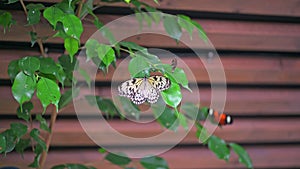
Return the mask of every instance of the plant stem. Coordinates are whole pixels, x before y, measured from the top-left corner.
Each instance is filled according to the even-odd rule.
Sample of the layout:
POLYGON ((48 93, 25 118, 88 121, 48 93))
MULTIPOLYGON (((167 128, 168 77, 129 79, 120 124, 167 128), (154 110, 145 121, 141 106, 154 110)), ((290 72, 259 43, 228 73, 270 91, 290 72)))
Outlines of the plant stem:
MULTIPOLYGON (((41 55, 44 57, 46 57, 46 56, 43 45, 41 38, 37 38, 37 43, 39 47, 41 55)), ((26 16, 27 19, 28 13, 26 7, 23 0, 20 0, 20 2, 24 11, 24 12, 26 16)), ((32 26, 31 24, 32 32, 37 33, 37 32, 35 28, 33 24, 32 26)))
POLYGON ((56 121, 56 119, 58 112, 57 112, 55 107, 53 107, 53 110, 51 114, 50 124, 49 125, 50 131, 47 135, 45 140, 46 144, 47 150, 42 152, 39 162, 39 169, 43 169, 45 164, 48 152, 48 148, 49 149, 52 137, 54 128, 54 125, 56 121))

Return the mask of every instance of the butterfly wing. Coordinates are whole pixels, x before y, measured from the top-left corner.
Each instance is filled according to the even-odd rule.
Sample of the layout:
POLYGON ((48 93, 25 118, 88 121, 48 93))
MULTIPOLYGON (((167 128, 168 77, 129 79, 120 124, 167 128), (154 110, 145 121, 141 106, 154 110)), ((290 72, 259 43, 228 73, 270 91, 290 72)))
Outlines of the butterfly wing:
POLYGON ((139 87, 142 83, 143 82, 143 78, 135 78, 128 80, 124 82, 119 86, 118 87, 118 91, 120 96, 125 96, 131 98, 137 93, 139 87))
POLYGON ((155 75, 157 76, 152 76, 148 78, 148 82, 159 92, 167 89, 170 87, 171 83, 169 79, 163 76, 161 76, 155 75))

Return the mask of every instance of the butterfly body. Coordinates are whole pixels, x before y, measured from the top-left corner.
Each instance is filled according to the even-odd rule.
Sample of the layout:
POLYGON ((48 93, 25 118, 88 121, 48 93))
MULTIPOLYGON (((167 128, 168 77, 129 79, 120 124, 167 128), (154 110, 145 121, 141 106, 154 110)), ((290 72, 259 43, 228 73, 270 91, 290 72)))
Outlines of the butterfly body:
POLYGON ((152 104, 157 102, 160 92, 169 88, 171 83, 169 79, 163 76, 161 76, 155 75, 157 76, 152 76, 148 78, 144 77, 145 78, 135 78, 128 80, 124 82, 118 87, 118 91, 120 96, 124 96, 130 98, 131 100, 134 104, 141 104, 145 102, 146 101, 152 104))
POLYGON ((212 118, 215 123, 218 123, 219 127, 220 126, 231 124, 233 123, 233 120, 231 116, 224 113, 220 113, 216 111, 215 110, 210 108, 209 110, 208 108, 208 115, 212 118))

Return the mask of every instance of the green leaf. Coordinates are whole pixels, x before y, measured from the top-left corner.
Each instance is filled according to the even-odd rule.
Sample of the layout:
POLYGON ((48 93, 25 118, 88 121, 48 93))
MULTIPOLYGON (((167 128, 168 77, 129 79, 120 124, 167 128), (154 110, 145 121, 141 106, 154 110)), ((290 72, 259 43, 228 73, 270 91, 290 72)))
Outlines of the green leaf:
POLYGON ((57 7, 53 6, 46 8, 43 13, 44 18, 47 19, 50 24, 55 28, 56 28, 56 26, 57 22, 61 20, 64 16, 65 15, 63 11, 57 7))
POLYGON ((0 9, 0 24, 4 29, 4 33, 6 33, 6 29, 10 28, 12 24, 16 23, 15 22, 15 20, 13 20, 11 13, 5 11, 1 11, 0 9))
POLYGON ((2 153, 6 151, 6 140, 5 136, 1 133, 0 134, 0 153, 2 153))
POLYGON ((87 61, 88 61, 93 58, 98 56, 97 48, 98 48, 100 44, 99 43, 97 40, 93 39, 89 39, 85 44, 86 49, 87 61))
POLYGON ((19 60, 14 60, 10 62, 8 66, 8 74, 12 82, 13 80, 14 82, 14 80, 16 76, 20 71, 19 65, 17 64, 19 64, 19 60))
POLYGON ((68 14, 63 17, 61 21, 63 23, 63 27, 66 34, 77 40, 80 40, 80 37, 83 31, 83 27, 80 19, 74 15, 72 14, 68 14))
POLYGON ((131 102, 128 98, 124 97, 118 97, 119 101, 120 100, 122 107, 122 108, 126 114, 126 116, 134 116, 136 120, 139 120, 140 116, 140 111, 137 105, 131 102))
POLYGON ((90 167, 80 164, 64 164, 60 165, 57 165, 51 168, 52 169, 95 169, 94 167, 90 167))
POLYGON ((190 37, 191 40, 192 38, 194 28, 194 26, 191 19, 187 16, 183 15, 178 15, 178 23, 181 27, 182 28, 183 28, 189 33, 190 37))
POLYGON ((14 135, 13 130, 9 129, 7 130, 6 130, 0 134, 1 135, 5 137, 5 141, 6 143, 4 151, 5 154, 12 151, 15 148, 16 144, 16 137, 14 135))
POLYGON ((227 146, 226 142, 218 137, 214 136, 211 136, 208 141, 208 148, 215 153, 215 154, 219 159, 223 159, 227 161, 229 160, 230 154, 230 150, 227 146))
POLYGON ((73 71, 77 69, 77 60, 75 57, 73 60, 73 62, 72 62, 70 57, 67 55, 61 55, 58 59, 59 63, 63 68, 66 74, 73 73, 73 71))
POLYGON ((150 156, 152 157, 145 157, 140 160, 140 164, 146 169, 169 169, 167 162, 162 158, 160 157, 154 156, 150 156))
POLYGON ((40 129, 44 130, 50 133, 51 131, 49 127, 48 126, 46 119, 43 118, 41 114, 37 114, 36 116, 36 120, 40 123, 40 129))
POLYGON ((99 148, 98 151, 99 153, 103 154, 107 152, 107 150, 103 148, 99 148))
POLYGON ((37 33, 35 32, 30 31, 31 45, 32 48, 36 42, 38 38, 37 33))
POLYGON ((49 79, 41 77, 37 84, 37 96, 41 102, 45 113, 46 108, 50 103, 55 105, 58 110, 58 104, 61 96, 59 86, 53 81, 49 79))
POLYGON ((129 4, 131 0, 125 0, 123 1, 129 4))
POLYGON ((120 45, 129 49, 132 50, 132 49, 138 51, 147 50, 147 49, 133 42, 124 41, 119 43, 120 45))
POLYGON ((39 161, 42 151, 43 153, 43 147, 39 144, 38 143, 35 147, 34 151, 35 155, 34 160, 31 164, 27 165, 32 168, 39 168, 39 163, 40 159, 39 161))
POLYGON ((129 164, 131 161, 131 159, 127 157, 124 153, 115 153, 117 154, 112 153, 108 153, 105 157, 105 159, 112 163, 117 165, 122 166, 129 164))
POLYGON ((163 105, 162 105, 158 103, 152 105, 152 109, 157 122, 163 126, 164 127, 170 130, 175 131, 178 129, 179 123, 179 122, 177 118, 176 113, 174 110, 167 107, 162 112, 161 107, 163 107, 163 105))
POLYGON ((188 129, 188 125, 187 120, 185 116, 185 115, 175 111, 178 119, 179 120, 179 124, 187 131, 188 129))
POLYGON ((207 144, 209 136, 210 136, 208 132, 207 133, 207 129, 203 127, 200 123, 196 123, 197 130, 196 132, 196 136, 198 139, 200 143, 207 144))
POLYGON ((30 76, 33 77, 34 77, 34 73, 38 70, 39 70, 40 66, 40 60, 38 58, 34 57, 25 57, 21 59, 20 59, 18 63, 19 67, 25 74, 30 76))
POLYGON ((185 103, 181 106, 181 110, 190 118, 195 121, 201 121, 206 119, 206 115, 201 111, 199 109, 195 104, 191 103, 185 103))
POLYGON ((75 8, 75 3, 79 2, 74 0, 75 1, 63 0, 61 2, 56 4, 55 6, 62 10, 65 14, 75 14, 74 10, 75 8), (71 5, 70 3, 71 1, 71 5))
POLYGON ((29 101, 32 97, 34 93, 36 87, 36 83, 35 78, 33 78, 24 74, 23 72, 19 72, 15 79, 13 84, 12 87, 12 93, 14 97, 20 105, 22 111, 22 104, 27 101, 29 101))
POLYGON ((183 69, 179 68, 175 68, 174 72, 172 72, 172 66, 168 64, 163 64, 162 66, 165 71, 165 73, 169 76, 167 77, 172 77, 177 83, 183 85, 181 86, 189 90, 190 92, 191 90, 188 85, 188 80, 185 73, 183 69))
POLYGON ((166 15, 164 18, 163 23, 166 31, 171 37, 177 41, 179 41, 180 38, 182 34, 182 31, 179 24, 178 23, 176 17, 170 15, 166 15))
POLYGON ((41 139, 40 138, 39 134, 40 134, 39 130, 35 128, 30 132, 30 135, 38 144, 39 145, 41 146, 42 150, 47 151, 47 147, 45 142, 41 139))
POLYGON ((136 77, 139 73, 144 72, 145 74, 149 74, 149 69, 151 68, 150 65, 145 58, 140 55, 137 55, 137 56, 131 59, 128 66, 129 72, 131 76, 132 77, 136 77))
POLYGON ((66 106, 73 100, 73 95, 74 97, 78 96, 79 92, 80 89, 78 88, 74 88, 73 90, 71 89, 65 91, 61 96, 60 100, 58 104, 59 109, 60 109, 66 106))
POLYGON ((89 74, 83 69, 79 68, 78 71, 80 75, 84 77, 85 80, 89 87, 90 89, 91 87, 91 79, 89 74))
POLYGON ((27 133, 27 129, 28 129, 27 125, 20 123, 12 123, 10 124, 10 128, 12 131, 13 135, 19 139, 27 133))
POLYGON ((98 107, 102 112, 106 113, 106 114, 109 118, 109 114, 112 117, 116 115, 119 115, 120 114, 118 109, 110 99, 100 98, 102 97, 96 96, 96 99, 98 107))
POLYGON ((15 150, 23 156, 24 151, 26 148, 30 146, 30 139, 20 139, 16 145, 15 150))
POLYGON ((201 25, 197 22, 196 21, 192 21, 193 25, 195 26, 198 31, 198 34, 201 39, 205 42, 209 41, 208 40, 208 38, 204 30, 201 25))
POLYGON ((176 108, 179 104, 181 102, 182 96, 180 89, 180 86, 175 82, 171 81, 171 85, 168 89, 161 92, 161 95, 164 100, 166 104, 174 108, 176 108))
POLYGON ((39 69, 40 72, 46 74, 50 74, 54 75, 58 73, 59 69, 59 67, 58 67, 53 59, 53 58, 48 57, 46 58, 40 58, 40 65, 41 65, 39 69))
POLYGON ((41 3, 37 4, 31 4, 33 3, 26 5, 27 10, 28 8, 27 20, 29 25, 33 25, 39 23, 40 19, 41 12, 40 11, 43 7, 44 9, 44 5, 40 4, 41 3))
POLYGON ((65 48, 68 52, 70 56, 71 60, 71 62, 73 62, 73 58, 76 53, 78 52, 79 48, 79 41, 77 39, 73 38, 66 38, 64 41, 64 46, 65 48))
POLYGON ((239 157, 239 162, 243 164, 248 168, 253 168, 252 160, 251 159, 249 155, 245 149, 241 146, 235 143, 230 143, 229 145, 239 157))
POLYGON ((100 44, 97 49, 97 51, 99 59, 101 59, 101 60, 106 66, 107 68, 115 59, 115 53, 113 49, 109 46, 108 45, 100 44))
POLYGON ((7 4, 11 4, 19 1, 20 0, 8 0, 7 4))
POLYGON ((116 44, 117 42, 113 34, 110 29, 109 30, 106 26, 105 28, 104 25, 102 22, 101 23, 97 17, 96 17, 94 21, 94 25, 98 28, 102 35, 104 37, 109 41, 111 45, 115 45, 116 48, 118 48, 118 45, 116 44))

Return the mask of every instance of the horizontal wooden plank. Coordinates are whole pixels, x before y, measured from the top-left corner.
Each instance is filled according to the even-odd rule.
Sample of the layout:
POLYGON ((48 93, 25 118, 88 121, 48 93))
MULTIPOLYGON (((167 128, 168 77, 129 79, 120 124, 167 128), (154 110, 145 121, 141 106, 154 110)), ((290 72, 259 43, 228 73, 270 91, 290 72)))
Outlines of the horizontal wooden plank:
MULTIPOLYGON (((176 67, 183 68, 188 75, 188 79, 192 82, 193 79, 196 79, 197 83, 202 83, 221 82, 222 78, 218 76, 214 76, 210 79, 208 75, 208 69, 212 71, 212 72, 224 69, 227 84, 285 84, 300 85, 300 78, 297 77, 300 73, 300 59, 295 57, 288 57, 284 56, 280 57, 260 56, 250 55, 221 55, 220 58, 221 63, 219 63, 218 57, 209 58, 204 54, 200 56, 201 60, 197 57, 190 54, 181 54, 177 59, 178 65, 176 67)), ((38 52, 22 50, 17 50, 13 52, 10 50, 0 50, 0 66, 0 79, 9 79, 7 72, 9 62, 16 59, 26 56, 34 56, 38 55, 38 52)), ((117 63, 118 69, 116 70, 112 68, 109 69, 109 73, 105 76, 100 71, 97 75, 95 80, 99 82, 107 82, 111 81, 114 75, 114 80, 121 81, 127 80, 129 76, 125 76, 124 73, 128 74, 128 59, 124 60, 118 59, 117 63)), ((170 64, 173 58, 162 53, 156 52, 157 56, 159 56, 163 63, 170 64)), ((56 60, 59 55, 58 53, 49 53, 48 55, 52 57, 56 60)))
MULTIPOLYGON (((212 43, 216 49, 230 50, 271 51, 299 52, 300 50, 299 44, 300 34, 300 25, 291 23, 255 22, 236 21, 224 20, 195 20, 202 25, 212 43)), ((126 18, 126 22, 119 22, 122 26, 116 24, 110 27, 112 31, 119 39, 123 33, 136 35, 129 38, 127 40, 132 41, 144 46, 166 48, 186 48, 186 46, 181 43, 177 44, 174 40, 166 36, 163 36, 159 34, 143 34, 137 35, 141 32, 138 30, 139 24, 135 18, 126 18), (133 30, 132 28, 137 28, 137 30, 133 30)), ((17 22, 6 35, 0 37, 0 41, 14 41, 21 42, 25 41, 30 42, 29 34, 23 32, 30 32, 30 27, 24 27, 26 20, 20 12, 12 11, 17 21, 17 22)), ((49 36, 53 35, 54 33, 49 26, 47 22, 43 20, 41 24, 37 25, 38 35, 49 36)), ((82 43, 86 42, 96 30, 92 24, 84 22, 85 31, 82 36, 82 43)), ((211 48, 211 46, 205 43, 200 38, 194 38, 188 48, 196 48, 200 49, 205 48, 211 48)), ((101 15, 99 16, 104 23, 110 22, 120 17, 120 16, 101 15)), ((161 33, 165 32, 162 24, 155 26, 157 32, 161 33)), ((57 43, 62 43, 62 40, 56 38, 52 38, 46 42, 57 43)), ((190 36, 186 33, 184 33, 182 39, 188 40, 190 36)), ((142 30, 154 32, 146 26, 142 30)))
MULTIPOLYGON (((254 116, 259 115, 268 115, 272 116, 283 115, 299 115, 300 106, 298 100, 300 96, 300 89, 263 89, 227 89, 225 111, 233 115, 250 115, 254 116)), ((14 99, 11 93, 11 89, 8 87, 0 87, 0 92, 6 98, 0 100, 1 114, 8 114, 12 115, 15 114, 18 104, 14 99)), ((201 106, 206 106, 210 107, 211 99, 211 90, 208 88, 204 88, 202 87, 199 89, 201 106)), ((111 89, 107 87, 102 87, 100 88, 96 88, 96 95, 106 98, 111 98, 111 89)), ((183 94, 183 102, 195 102, 199 98, 194 94, 191 95, 187 90, 182 90, 183 94)), ((61 112, 61 115, 75 115, 75 111, 73 105, 71 104, 61 112)), ((42 112, 42 108, 40 103, 34 95, 33 102, 36 107, 32 112, 42 112)), ((219 103, 222 101, 217 98, 212 102, 219 103)), ((86 114, 87 115, 95 113, 87 111, 86 114)), ((82 93, 85 93, 84 89, 82 93)), ((51 111, 51 108, 48 109, 51 111)), ((145 114, 149 115, 148 113, 145 114)))
MULTIPOLYGON (((233 152, 230 159, 227 163, 219 159, 211 152, 207 148, 201 147, 186 147, 184 148, 175 148, 160 155, 162 157, 168 162, 170 168, 179 169, 203 169, 213 169, 236 168, 246 168, 238 162, 238 158, 233 152)), ((300 154, 300 145, 289 145, 271 146, 265 145, 263 146, 247 146, 245 147, 253 162, 254 168, 263 168, 267 169, 280 168, 300 168, 300 162, 298 158, 300 154)), ((51 168, 51 166, 66 163, 83 163, 87 165, 92 165, 98 168, 110 168, 114 169, 120 168, 115 166, 104 160, 100 160, 104 157, 96 150, 79 149, 74 150, 57 150, 49 151, 48 158, 46 164, 46 169, 51 168)), ((26 152, 23 160, 19 154, 13 153, 8 154, 1 162, 0 166, 12 165, 21 167, 23 169, 27 169, 27 165, 32 161, 34 157, 32 153, 26 152)), ((133 166, 140 168, 142 168, 138 163, 138 159, 133 159, 133 166)), ((146 151, 149 149, 133 149, 132 152, 146 151)))
MULTIPOLYGON (((160 9, 182 10, 187 11, 213 12, 236 14, 244 14, 265 15, 286 16, 299 17, 300 13, 299 0, 273 0, 271 4, 269 0, 254 0, 250 1, 244 0, 243 1, 239 0, 217 0, 213 1, 207 0, 199 0, 195 1, 191 0, 187 0, 183 1, 179 0, 163 0, 159 1, 159 5, 155 4, 152 0, 144 0, 141 2, 145 2, 151 5, 160 9)), ((107 3, 101 2, 99 3, 105 6, 123 7, 128 6, 123 3, 107 3)), ((49 0, 28 0, 31 2, 61 2, 58 0, 51 1, 49 0)), ((177 12, 180 13, 180 11, 177 12)))
MULTIPOLYGON (((93 137, 89 138, 77 120, 68 120, 58 119, 54 129, 52 144, 54 146, 94 146, 98 143, 107 146, 117 146, 121 147, 134 146, 149 146, 185 144, 200 144, 196 137, 196 128, 194 127, 187 133, 181 126, 176 133, 162 133, 166 131, 157 122, 149 120, 148 123, 143 122, 139 123, 129 121, 111 120, 107 120, 108 126, 102 125, 106 121, 92 119, 83 120, 79 121, 90 129, 88 135, 93 137), (125 142, 123 138, 116 139, 111 128, 124 135, 133 139, 146 138, 143 142, 139 141, 138 143, 129 141, 125 142), (154 140, 150 138, 161 134, 164 135, 158 137, 154 140), (178 137, 179 135, 184 137, 178 137)), ((299 122, 300 118, 264 119, 238 119, 234 119, 234 124, 213 130, 216 135, 229 142, 248 143, 277 143, 298 142, 300 139, 299 122)), ((0 127, 2 130, 9 127, 10 120, 1 120, 0 127)))

